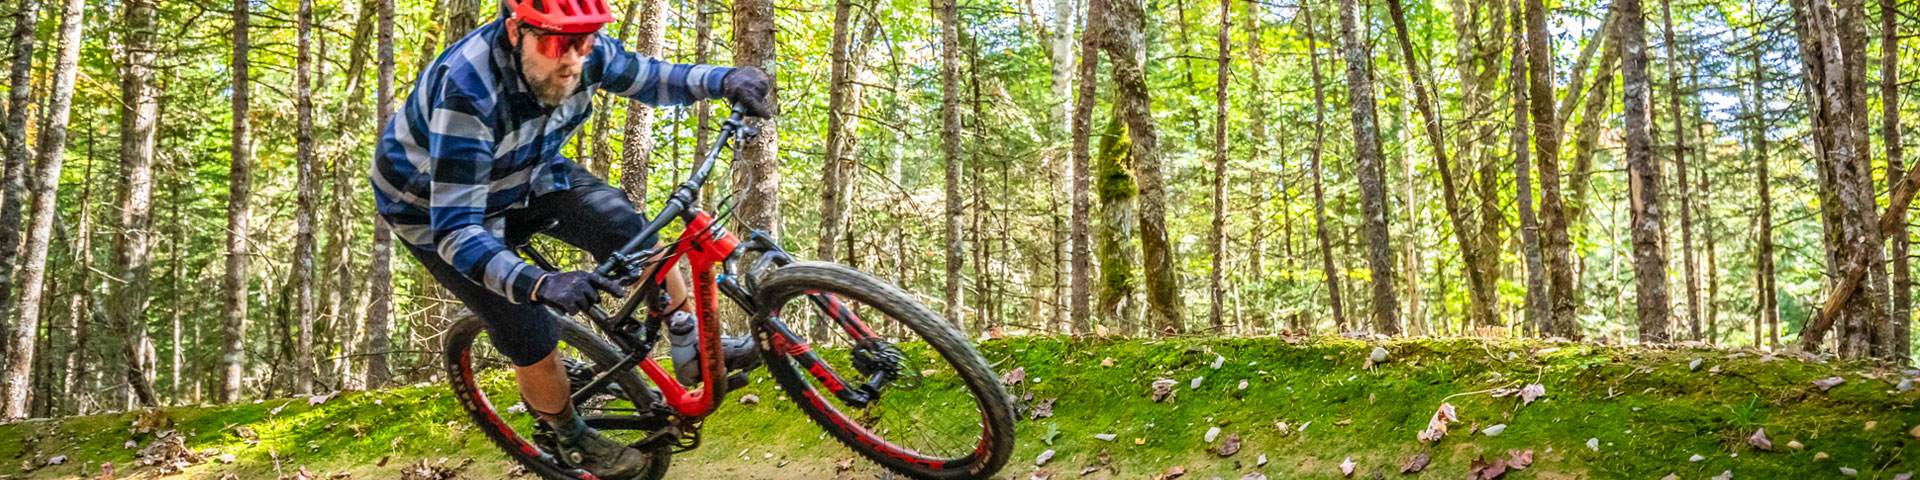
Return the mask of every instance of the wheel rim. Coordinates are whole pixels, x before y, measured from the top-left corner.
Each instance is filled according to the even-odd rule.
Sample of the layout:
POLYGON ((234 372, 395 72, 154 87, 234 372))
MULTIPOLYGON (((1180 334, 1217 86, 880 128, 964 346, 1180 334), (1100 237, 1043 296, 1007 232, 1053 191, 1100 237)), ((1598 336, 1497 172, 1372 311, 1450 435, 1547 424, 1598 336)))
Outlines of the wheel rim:
MULTIPOLYGON (((504 438, 510 450, 523 461, 538 463, 565 473, 570 478, 586 473, 558 463, 558 452, 537 444, 534 437, 539 420, 530 408, 522 403, 511 361, 492 346, 488 333, 482 328, 458 355, 455 365, 456 381, 462 383, 466 392, 465 404, 478 421, 488 424, 504 438)), ((603 394, 576 406, 576 411, 584 416, 630 413, 632 404, 628 401, 603 394)), ((593 364, 580 350, 563 341, 555 348, 561 359, 593 364)), ((610 438, 626 442, 620 431, 605 431, 610 438)), ((636 440, 644 436, 644 431, 631 434, 636 440)))

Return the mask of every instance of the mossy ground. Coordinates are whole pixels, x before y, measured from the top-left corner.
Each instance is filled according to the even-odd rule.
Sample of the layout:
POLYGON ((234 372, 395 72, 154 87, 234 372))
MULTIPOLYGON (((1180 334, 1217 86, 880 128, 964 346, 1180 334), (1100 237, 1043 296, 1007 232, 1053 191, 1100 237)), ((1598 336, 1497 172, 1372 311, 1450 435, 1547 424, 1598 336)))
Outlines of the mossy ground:
MULTIPOLYGON (((1015 456, 1001 478, 1026 479, 1042 450, 1057 451, 1046 467, 1056 478, 1147 478, 1172 466, 1184 467, 1189 478, 1237 478, 1253 470, 1274 478, 1339 478, 1338 464, 1349 458, 1358 465, 1354 477, 1461 478, 1474 458, 1502 456, 1510 449, 1534 449, 1534 466, 1504 478, 1706 478, 1731 469, 1737 478, 1838 478, 1845 466, 1872 480, 1920 469, 1920 441, 1908 432, 1920 424, 1919 392, 1894 392, 1902 373, 1858 364, 1820 364, 1750 352, 1452 340, 1401 340, 1379 343, 1326 338, 1294 346, 1279 339, 1064 340, 1044 337, 989 341, 980 348, 1000 373, 1024 367, 1027 380, 1012 390, 1018 398, 1055 399, 1053 417, 1021 422, 1015 456), (1452 397, 1461 421, 1440 441, 1426 445, 1415 438, 1444 398, 1452 395, 1537 382, 1546 386, 1546 396, 1524 407, 1516 397, 1495 398, 1485 393, 1452 397), (1213 425, 1242 438, 1241 452, 1225 459, 1212 453, 1201 437, 1213 425), (1397 467, 1414 453, 1428 453, 1433 463, 1420 475, 1401 475, 1397 467), (1154 379, 1177 380, 1176 398, 1159 404, 1149 399, 1154 379), (1754 449, 1744 439, 1762 427, 1775 445, 1771 453, 1754 449), (1376 344, 1390 350, 1389 360, 1373 369, 1361 368, 1376 344), (1811 381, 1841 375, 1847 383, 1822 393, 1811 381), (1509 425, 1498 437, 1469 432, 1496 423, 1509 425), (1096 465, 1103 450, 1111 464, 1084 477, 1081 469, 1096 465), (1105 432, 1118 436, 1112 443, 1094 437, 1105 432), (1587 449, 1588 439, 1598 439, 1599 451, 1587 449)), ((189 446, 234 454, 234 464, 210 462, 192 467, 184 478, 273 478, 303 466, 314 473, 350 472, 353 478, 395 478, 401 465, 447 458, 449 466, 472 458, 465 478, 504 478, 509 464, 468 422, 446 388, 430 385, 341 395, 315 406, 303 398, 219 407, 165 409, 174 429, 190 434, 189 446), (262 440, 255 446, 236 436, 236 426, 249 426, 262 440)), ((762 374, 707 422, 703 448, 675 458, 672 478, 876 478, 876 470, 864 461, 843 473, 834 464, 853 455, 812 425, 762 374), (734 401, 749 393, 761 399, 756 406, 734 401)), ((136 414, 114 414, 0 425, 0 478, 92 478, 103 461, 120 465, 123 479, 138 450, 123 448, 128 439, 145 446, 153 435, 128 433, 136 414), (66 454, 70 463, 23 472, 23 463, 66 454)))

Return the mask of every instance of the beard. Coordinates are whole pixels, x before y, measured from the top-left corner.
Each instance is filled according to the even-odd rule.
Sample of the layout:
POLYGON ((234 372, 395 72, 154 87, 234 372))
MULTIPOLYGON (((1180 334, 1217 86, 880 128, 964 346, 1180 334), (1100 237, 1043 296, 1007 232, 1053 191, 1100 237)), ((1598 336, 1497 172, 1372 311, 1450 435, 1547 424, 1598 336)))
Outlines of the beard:
POLYGON ((562 81, 560 75, 552 73, 542 76, 535 76, 529 73, 528 78, 531 89, 542 103, 550 107, 560 105, 573 91, 578 86, 580 77, 576 69, 573 75, 567 76, 562 81))

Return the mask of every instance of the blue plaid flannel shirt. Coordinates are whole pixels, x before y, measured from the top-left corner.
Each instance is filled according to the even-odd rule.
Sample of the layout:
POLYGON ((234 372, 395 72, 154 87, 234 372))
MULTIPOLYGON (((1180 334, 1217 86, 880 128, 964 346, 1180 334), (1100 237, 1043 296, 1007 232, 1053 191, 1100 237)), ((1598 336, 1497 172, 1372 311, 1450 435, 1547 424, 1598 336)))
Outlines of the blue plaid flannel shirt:
POLYGON ((571 161, 560 150, 591 115, 593 92, 597 89, 657 106, 684 104, 720 96, 721 80, 733 69, 706 65, 675 64, 627 51, 618 40, 599 34, 581 72, 580 86, 558 107, 544 106, 523 82, 500 20, 480 27, 452 45, 424 70, 401 110, 382 131, 370 177, 379 213, 390 223, 399 238, 418 249, 435 252, 470 279, 518 304, 529 301, 535 281, 547 272, 523 260, 505 246, 503 211, 526 207, 530 198, 571 188, 564 172, 571 161))

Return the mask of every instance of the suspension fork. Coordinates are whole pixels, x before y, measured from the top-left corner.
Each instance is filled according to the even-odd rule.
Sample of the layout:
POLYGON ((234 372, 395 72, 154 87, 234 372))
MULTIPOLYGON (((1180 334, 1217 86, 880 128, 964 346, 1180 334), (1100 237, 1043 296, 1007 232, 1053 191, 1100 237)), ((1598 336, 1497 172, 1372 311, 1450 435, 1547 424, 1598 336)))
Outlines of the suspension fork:
MULTIPOLYGON (((861 409, 879 398, 881 387, 892 379, 890 373, 874 375, 865 383, 857 384, 850 383, 815 353, 805 339, 793 331, 781 320, 777 309, 784 305, 760 304, 757 281, 772 269, 792 263, 793 259, 764 233, 756 231, 749 234, 747 238, 723 264, 726 273, 721 284, 723 290, 754 312, 755 329, 759 335, 762 350, 774 351, 792 358, 804 371, 813 376, 833 394, 847 405, 861 409), (742 257, 742 253, 759 253, 745 278, 738 275, 734 260, 742 257), (744 278, 744 286, 736 279, 744 278)), ((835 297, 820 293, 807 293, 808 301, 825 316, 834 320, 856 343, 878 338, 854 313, 835 297)))

